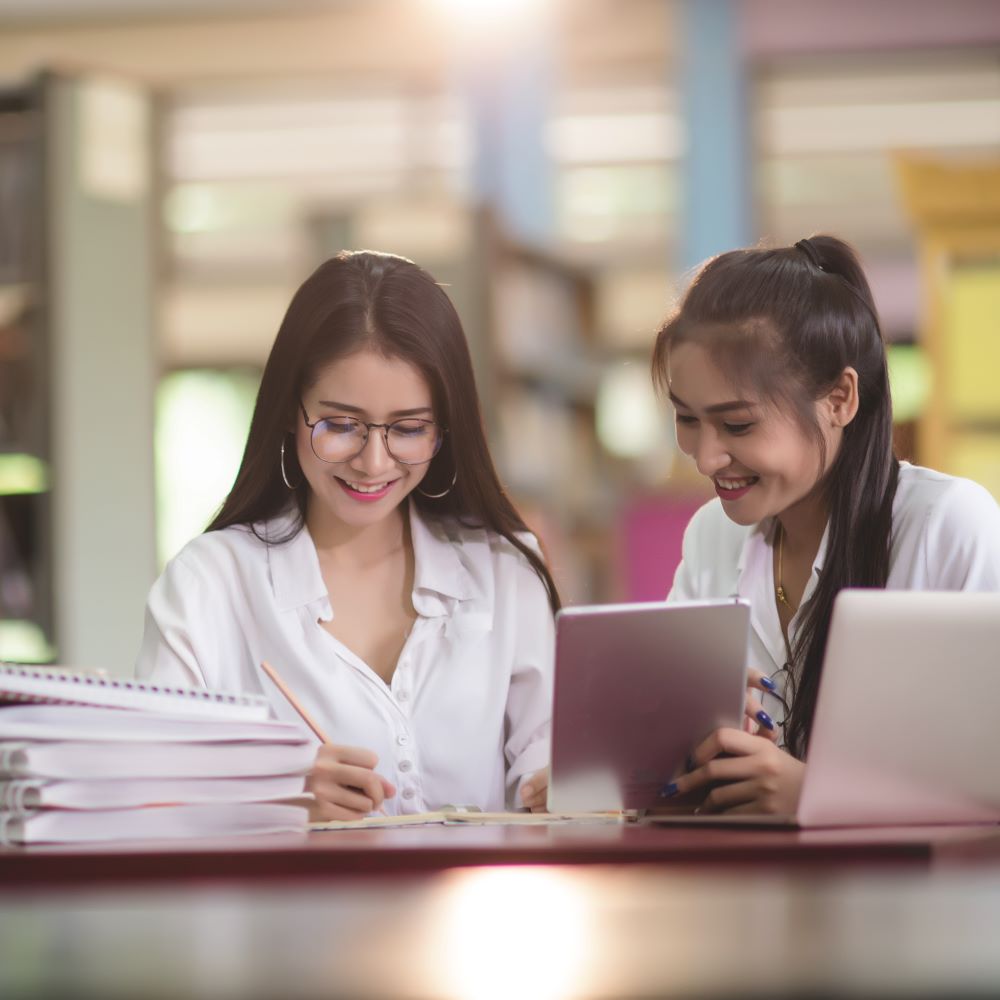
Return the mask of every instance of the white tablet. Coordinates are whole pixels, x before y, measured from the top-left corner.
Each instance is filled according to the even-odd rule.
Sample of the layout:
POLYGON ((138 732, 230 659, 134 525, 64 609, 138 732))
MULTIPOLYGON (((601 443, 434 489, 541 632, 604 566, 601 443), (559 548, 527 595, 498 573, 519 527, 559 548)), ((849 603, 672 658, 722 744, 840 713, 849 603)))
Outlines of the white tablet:
POLYGON ((688 753, 717 727, 742 725, 749 635, 749 604, 741 599, 719 601, 627 604, 564 608, 556 615, 556 651, 551 766, 548 806, 551 811, 592 811, 645 809, 661 803, 660 790, 683 770, 688 753))

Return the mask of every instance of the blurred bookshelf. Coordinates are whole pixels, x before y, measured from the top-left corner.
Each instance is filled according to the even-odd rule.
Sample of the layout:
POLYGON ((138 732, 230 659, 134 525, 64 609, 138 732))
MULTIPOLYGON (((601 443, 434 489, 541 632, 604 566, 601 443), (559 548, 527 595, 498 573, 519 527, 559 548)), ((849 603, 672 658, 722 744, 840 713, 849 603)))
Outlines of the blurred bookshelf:
POLYGON ((48 348, 43 265, 44 202, 43 193, 43 88, 40 82, 0 92, 0 659, 28 662, 50 662, 54 652, 54 624, 52 582, 49 409, 48 348))
MULTIPOLYGON (((669 515, 676 500, 668 486, 674 455, 666 428, 669 422, 664 407, 654 399, 647 364, 654 322, 644 323, 643 336, 627 344, 607 326, 601 305, 605 276, 596 269, 552 251, 518 243, 501 233, 486 214, 481 219, 481 268, 486 280, 485 358, 490 384, 488 415, 493 450, 504 484, 545 548, 564 602, 573 604, 665 595, 671 573, 649 565, 657 559, 647 540, 645 549, 630 542, 639 519, 648 518, 649 507, 669 515)), ((690 511, 689 493, 680 489, 686 516, 690 511)))
POLYGON ((1000 500, 1000 400, 995 377, 1000 367, 1000 158, 951 158, 903 155, 897 158, 898 175, 906 204, 917 230, 923 291, 922 340, 934 370, 934 389, 916 430, 920 461, 939 469, 978 480, 1000 500))
POLYGON ((140 641, 143 597, 152 577, 152 393, 151 258, 148 217, 150 179, 150 100, 142 89, 111 77, 45 71, 0 93, 0 658, 13 661, 97 665, 116 673, 128 673, 140 641))
POLYGON ((491 378, 491 443, 508 492, 543 542, 565 601, 589 600, 605 592, 609 574, 606 534, 612 496, 606 459, 595 434, 595 399, 602 369, 595 332, 594 281, 587 271, 534 247, 519 244, 500 233, 488 214, 481 219, 487 249, 482 259, 486 278, 487 334, 485 354, 491 378))

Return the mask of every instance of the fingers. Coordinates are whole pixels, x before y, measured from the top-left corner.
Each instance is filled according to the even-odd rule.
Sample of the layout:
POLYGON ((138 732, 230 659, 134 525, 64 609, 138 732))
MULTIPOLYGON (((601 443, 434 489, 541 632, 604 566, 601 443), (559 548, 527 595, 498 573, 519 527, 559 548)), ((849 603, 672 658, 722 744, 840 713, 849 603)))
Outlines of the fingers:
MULTIPOLYGON (((700 814, 711 814, 738 810, 742 807, 747 807, 757 802, 759 798, 759 787, 758 782, 751 780, 733 782, 714 788, 695 811, 700 814)), ((759 811, 758 807, 751 811, 759 811)))
POLYGON ((793 812, 797 803, 803 769, 803 765, 762 736, 753 736, 736 729, 718 729, 696 748, 691 757, 692 769, 664 788, 660 794, 672 804, 683 798, 695 799, 700 792, 704 798, 697 811, 707 813, 737 810, 756 813, 793 812))
POLYGON ((743 726, 743 731, 755 734, 760 729, 762 724, 757 718, 758 713, 763 712, 763 705, 756 697, 748 692, 745 696, 743 726))
POLYGON ((748 765, 746 756, 716 758, 680 777, 674 783, 675 792, 671 796, 690 793, 712 783, 732 781, 748 777, 748 765))
POLYGON ((386 796, 383 781, 380 776, 370 769, 346 765, 334 765, 324 768, 316 768, 313 773, 314 778, 312 783, 314 794, 321 789, 330 789, 336 787, 345 787, 362 794, 373 802, 372 808, 379 808, 386 796))
POLYGON ((764 736, 776 743, 780 737, 774 721, 757 698, 748 693, 745 698, 743 726, 743 731, 750 734, 764 736))
POLYGON ((539 790, 533 790, 522 787, 521 794, 522 803, 525 807, 534 812, 546 811, 547 803, 547 785, 539 790))
POLYGON ((692 771, 722 754, 742 756, 754 753, 760 748, 759 737, 731 728, 723 727, 715 730, 692 751, 689 758, 692 771))
POLYGON ((319 748, 314 766, 308 777, 306 786, 315 796, 319 813, 323 819, 356 819, 379 809, 386 798, 395 795, 395 786, 373 771, 378 759, 374 752, 361 748, 326 745, 319 748))
POLYGON ((545 811, 547 806, 548 767, 537 772, 522 784, 520 791, 522 804, 533 812, 545 811))
POLYGON ((760 699, 750 693, 750 689, 773 694, 776 690, 776 686, 769 676, 754 668, 747 668, 747 686, 748 690, 745 701, 745 708, 743 728, 745 732, 765 736, 773 742, 777 743, 779 739, 779 734, 774 721, 764 708, 760 699))
POLYGON ((747 668, 747 679, 746 683, 748 688, 752 688, 773 693, 775 689, 774 683, 770 680, 769 676, 761 671, 754 668, 747 668))
POLYGON ((318 785, 313 787, 315 797, 325 818, 338 819, 360 819, 376 810, 372 799, 361 792, 341 785, 318 785))
POLYGON ((761 735, 752 735, 735 728, 721 728, 709 735, 690 755, 690 771, 663 788, 660 794, 670 805, 679 804, 686 797, 690 801, 704 796, 697 812, 793 813, 797 807, 805 765, 761 735))
POLYGON ((363 748, 330 744, 323 744, 317 750, 317 764, 321 762, 337 764, 347 764, 370 769, 374 768, 378 762, 378 757, 373 751, 363 748))
POLYGON ((760 768, 759 756, 765 752, 778 752, 772 743, 760 736, 753 735, 731 728, 722 728, 715 731, 694 750, 689 758, 690 770, 665 787, 661 793, 664 798, 672 799, 698 790, 717 782, 730 782, 752 777, 760 768))

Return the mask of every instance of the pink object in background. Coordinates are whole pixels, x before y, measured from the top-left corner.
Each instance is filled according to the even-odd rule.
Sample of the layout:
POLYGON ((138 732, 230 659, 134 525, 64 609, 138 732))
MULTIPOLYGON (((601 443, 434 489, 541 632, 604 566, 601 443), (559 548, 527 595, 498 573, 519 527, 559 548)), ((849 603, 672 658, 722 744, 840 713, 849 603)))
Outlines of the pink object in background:
POLYGON ((692 515, 706 501, 704 496, 682 495, 677 497, 653 496, 638 498, 630 502, 623 511, 620 524, 619 558, 621 562, 620 577, 624 591, 622 599, 628 601, 651 601, 664 599, 671 587, 676 569, 680 562, 684 531, 692 515))

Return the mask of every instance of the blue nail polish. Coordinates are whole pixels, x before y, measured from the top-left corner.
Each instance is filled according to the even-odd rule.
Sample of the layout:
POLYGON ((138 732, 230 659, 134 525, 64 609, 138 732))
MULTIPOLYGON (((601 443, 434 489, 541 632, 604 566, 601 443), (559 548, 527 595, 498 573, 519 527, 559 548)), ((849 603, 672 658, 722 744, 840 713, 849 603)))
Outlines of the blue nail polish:
POLYGON ((696 763, 692 755, 688 755, 685 759, 685 771, 690 772, 694 770, 696 766, 696 763))
POLYGON ((762 677, 760 681, 761 686, 772 693, 777 691, 777 686, 774 681, 767 677, 762 677))
POLYGON ((769 730, 774 731, 774 723, 770 716, 764 711, 762 710, 757 712, 755 717, 759 723, 769 730))
POLYGON ((667 798, 676 795, 678 791, 678 787, 676 783, 671 782, 663 787, 659 792, 660 797, 667 798))

